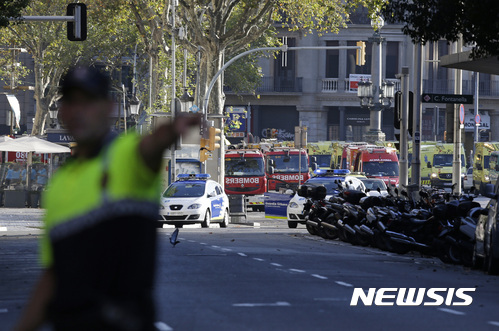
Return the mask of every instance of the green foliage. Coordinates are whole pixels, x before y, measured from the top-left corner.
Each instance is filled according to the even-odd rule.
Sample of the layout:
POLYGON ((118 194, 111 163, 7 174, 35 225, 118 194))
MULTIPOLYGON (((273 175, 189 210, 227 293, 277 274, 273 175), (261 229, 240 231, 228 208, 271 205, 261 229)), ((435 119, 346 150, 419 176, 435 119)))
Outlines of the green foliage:
POLYGON ((482 57, 488 55, 499 55, 499 44, 498 40, 499 30, 499 1, 493 0, 391 0, 383 12, 386 18, 391 22, 402 22, 404 33, 410 36, 414 43, 423 43, 445 39, 456 42, 461 34, 465 43, 474 45, 473 52, 473 57, 482 57))
POLYGON ((0 3, 0 27, 5 27, 9 25, 9 18, 16 18, 20 16, 20 12, 29 4, 30 0, 2 0, 0 3))

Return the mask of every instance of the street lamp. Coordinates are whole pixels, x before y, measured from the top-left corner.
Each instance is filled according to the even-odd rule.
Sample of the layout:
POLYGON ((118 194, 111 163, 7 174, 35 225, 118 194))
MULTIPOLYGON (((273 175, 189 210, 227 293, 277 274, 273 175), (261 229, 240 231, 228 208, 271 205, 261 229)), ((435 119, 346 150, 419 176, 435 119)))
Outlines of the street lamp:
POLYGON ((381 111, 390 108, 394 95, 394 83, 387 81, 382 81, 382 44, 385 38, 380 35, 380 30, 384 24, 384 19, 380 16, 375 19, 371 20, 371 25, 374 29, 374 33, 372 37, 368 39, 372 44, 372 81, 363 81, 359 82, 357 96, 360 98, 360 107, 370 109, 370 128, 364 139, 369 142, 381 141, 385 140, 385 135, 381 130, 381 111))
POLYGON ((56 128, 57 124, 58 108, 56 104, 54 103, 52 103, 49 107, 49 116, 51 120, 50 128, 56 128))

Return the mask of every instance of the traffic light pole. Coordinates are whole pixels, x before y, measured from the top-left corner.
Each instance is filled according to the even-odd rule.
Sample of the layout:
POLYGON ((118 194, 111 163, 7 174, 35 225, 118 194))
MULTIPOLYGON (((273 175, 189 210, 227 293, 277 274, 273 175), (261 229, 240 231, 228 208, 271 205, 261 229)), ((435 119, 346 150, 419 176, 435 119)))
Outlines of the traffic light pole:
POLYGON ((409 67, 402 67, 402 73, 400 74, 401 84, 402 100, 401 111, 400 138, 400 157, 399 164, 400 168, 399 177, 399 184, 406 186, 408 185, 408 139, 409 107, 409 67))

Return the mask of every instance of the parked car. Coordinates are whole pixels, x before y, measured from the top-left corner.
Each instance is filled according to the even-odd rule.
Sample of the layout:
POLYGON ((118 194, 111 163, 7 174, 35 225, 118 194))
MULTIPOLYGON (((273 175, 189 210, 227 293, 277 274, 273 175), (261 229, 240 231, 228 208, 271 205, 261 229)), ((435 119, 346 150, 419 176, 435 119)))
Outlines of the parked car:
POLYGON ((174 225, 179 228, 186 224, 190 224, 201 223, 201 227, 209 227, 212 221, 220 223, 220 227, 227 227, 229 222, 229 202, 228 198, 220 184, 210 179, 210 174, 180 174, 177 181, 169 185, 163 194, 161 200, 160 211, 161 223, 174 225))
POLYGON ((498 211, 499 187, 498 182, 496 185, 490 184, 485 185, 485 196, 490 198, 487 208, 483 211, 478 220, 475 231, 475 242, 473 256, 473 267, 477 268, 481 266, 490 274, 499 274, 499 236, 498 211))
POLYGON ((464 175, 463 182, 463 190, 466 192, 470 191, 470 189, 474 186, 473 183, 473 167, 469 167, 467 170, 466 174, 464 175))

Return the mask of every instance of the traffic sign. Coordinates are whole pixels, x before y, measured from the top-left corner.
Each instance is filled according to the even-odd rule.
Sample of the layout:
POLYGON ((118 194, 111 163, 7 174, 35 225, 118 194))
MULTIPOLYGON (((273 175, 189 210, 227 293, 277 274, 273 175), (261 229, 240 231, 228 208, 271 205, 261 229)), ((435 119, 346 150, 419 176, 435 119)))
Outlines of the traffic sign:
POLYGON ((460 119, 460 123, 463 124, 464 124, 465 116, 465 111, 464 106, 465 105, 461 104, 459 110, 460 108, 460 115, 459 113, 460 119))
POLYGON ((476 125, 479 125, 481 121, 480 115, 478 113, 475 117, 475 121, 476 125))
POLYGON ((445 94, 434 94, 424 93, 426 94, 422 94, 421 102, 426 103, 438 103, 459 104, 473 104, 473 95, 467 95, 445 94))
POLYGON ((196 105, 194 105, 190 107, 189 110, 193 112, 193 113, 197 113, 199 111, 199 107, 196 105))

